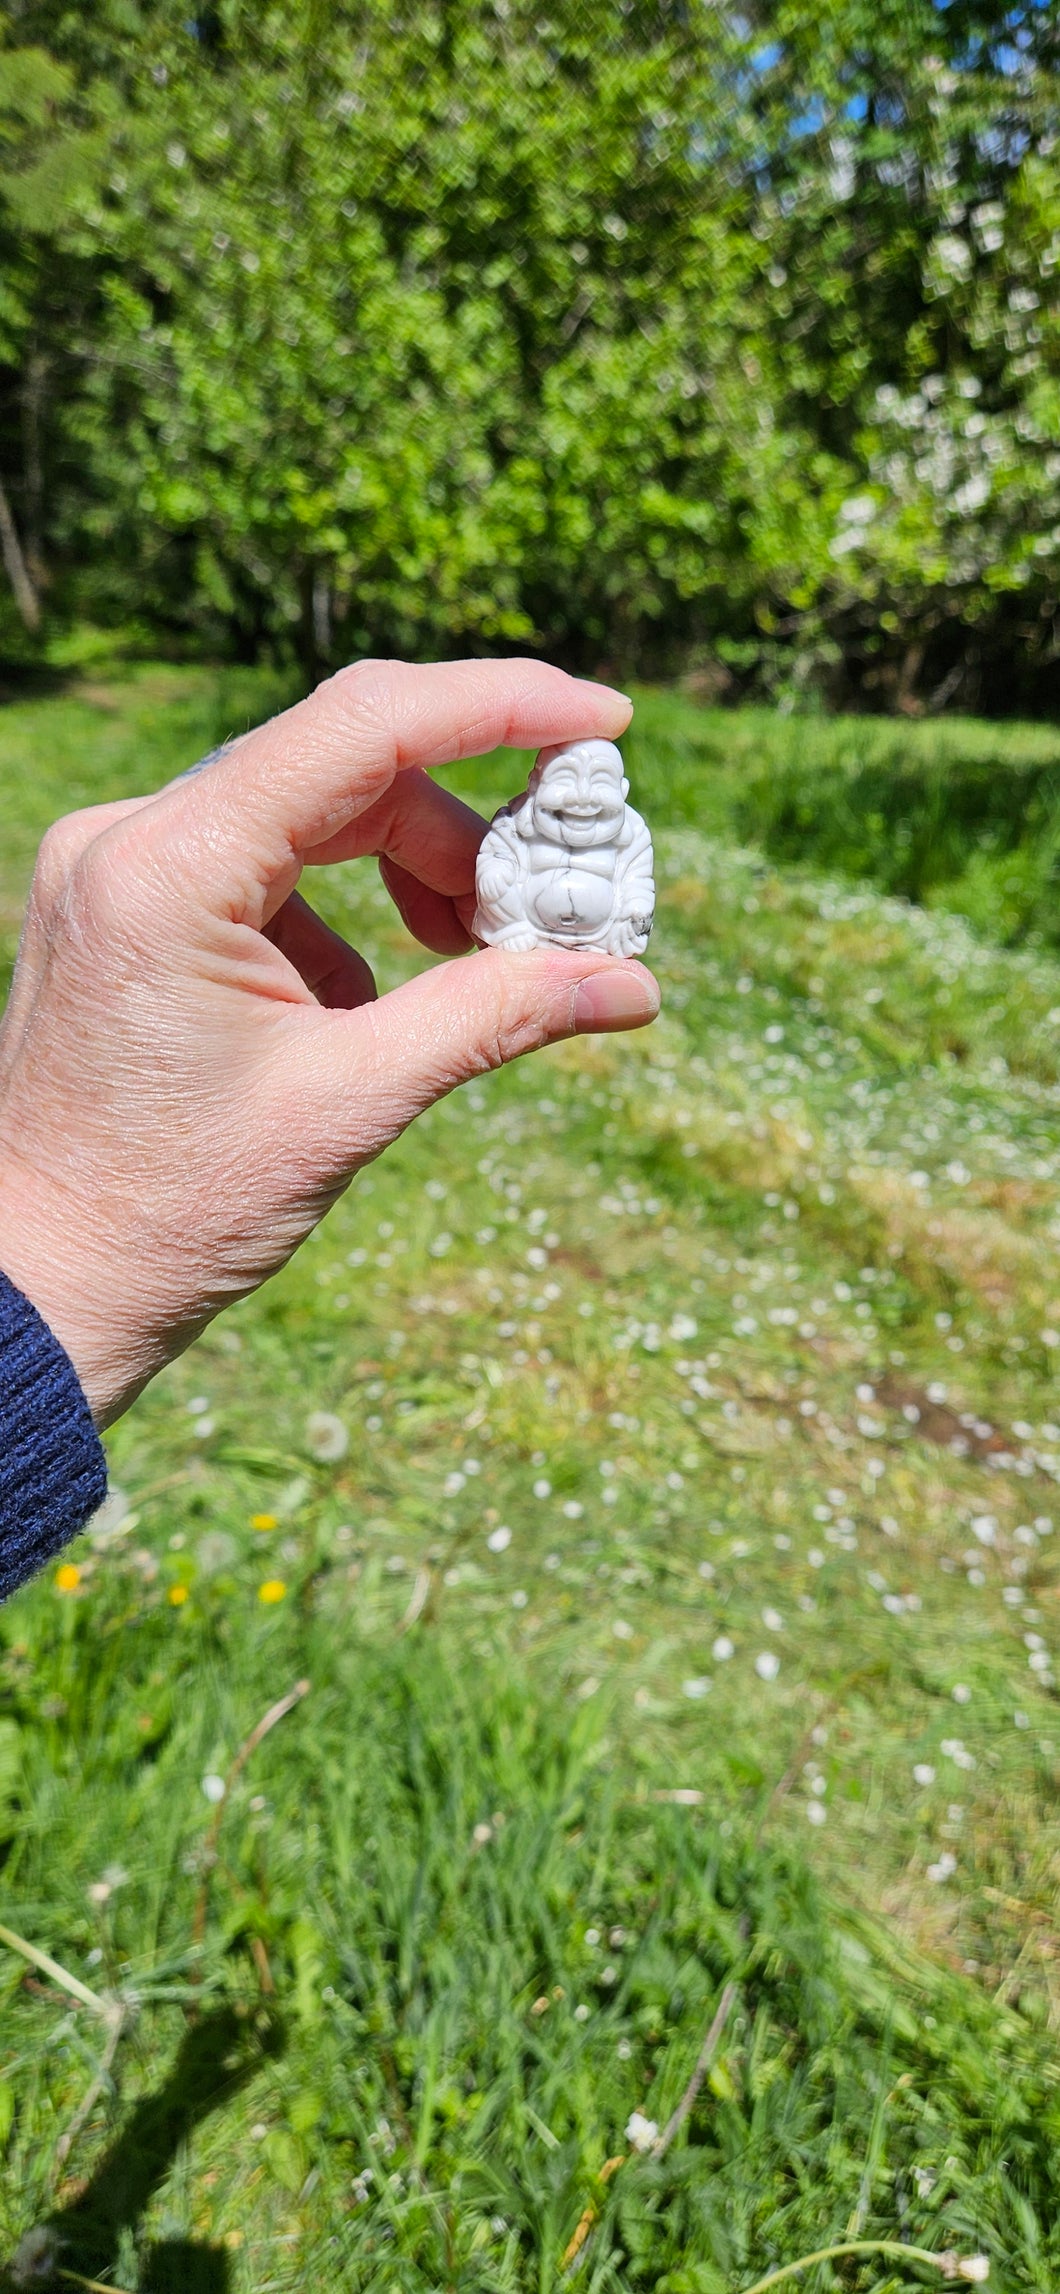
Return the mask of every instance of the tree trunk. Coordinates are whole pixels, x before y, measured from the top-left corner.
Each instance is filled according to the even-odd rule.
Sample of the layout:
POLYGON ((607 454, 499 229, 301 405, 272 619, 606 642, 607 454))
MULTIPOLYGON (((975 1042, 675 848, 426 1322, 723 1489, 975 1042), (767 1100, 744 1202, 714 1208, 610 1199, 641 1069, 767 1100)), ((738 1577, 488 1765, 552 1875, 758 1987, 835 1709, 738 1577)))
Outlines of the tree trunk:
POLYGON ((22 417, 25 463, 25 487, 23 516, 24 556, 31 581, 38 593, 44 585, 43 529, 44 519, 43 416, 48 367, 45 355, 39 349, 33 351, 27 361, 25 381, 22 392, 22 417))
POLYGON ((39 628, 41 617, 39 601, 27 567, 5 489, 0 481, 0 551, 19 611, 27 630, 34 634, 39 628))

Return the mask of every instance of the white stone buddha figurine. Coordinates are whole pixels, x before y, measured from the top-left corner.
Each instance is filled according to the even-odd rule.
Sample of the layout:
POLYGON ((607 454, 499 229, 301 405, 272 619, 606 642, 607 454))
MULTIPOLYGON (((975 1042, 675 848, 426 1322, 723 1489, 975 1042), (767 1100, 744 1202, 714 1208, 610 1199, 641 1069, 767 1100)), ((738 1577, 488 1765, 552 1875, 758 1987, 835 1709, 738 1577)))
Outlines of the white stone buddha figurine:
POLYGON ((550 944, 629 957, 643 954, 651 930, 655 903, 652 844, 645 822, 625 801, 629 789, 618 748, 604 739, 585 739, 542 749, 524 791, 497 812, 477 856, 475 935, 481 942, 520 950, 550 944))

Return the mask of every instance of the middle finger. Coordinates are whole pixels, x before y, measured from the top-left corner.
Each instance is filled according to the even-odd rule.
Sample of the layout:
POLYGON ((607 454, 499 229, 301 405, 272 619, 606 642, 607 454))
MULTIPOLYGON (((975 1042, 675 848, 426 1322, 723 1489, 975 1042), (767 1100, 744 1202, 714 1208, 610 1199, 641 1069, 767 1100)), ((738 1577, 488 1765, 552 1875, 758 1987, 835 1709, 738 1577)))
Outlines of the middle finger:
POLYGON ((423 770, 406 767, 379 799, 331 838, 303 854, 306 865, 325 865, 367 855, 384 856, 429 889, 452 898, 465 898, 474 891, 476 858, 488 824, 478 813, 432 781, 423 770))

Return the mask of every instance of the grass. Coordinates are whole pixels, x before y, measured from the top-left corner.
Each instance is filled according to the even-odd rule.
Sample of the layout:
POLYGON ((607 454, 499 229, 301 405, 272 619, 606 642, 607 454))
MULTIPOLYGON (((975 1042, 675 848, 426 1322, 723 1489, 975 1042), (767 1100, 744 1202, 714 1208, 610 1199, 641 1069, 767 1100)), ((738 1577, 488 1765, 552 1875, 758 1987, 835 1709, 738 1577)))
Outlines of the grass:
POLYGON ((687 821, 753 840, 781 863, 813 863, 906 897, 962 912, 992 939, 1013 945, 1028 941, 1055 948, 1060 940, 1060 727, 1004 726, 956 718, 911 726, 888 720, 788 718, 769 712, 677 711, 671 698, 649 699, 630 747, 631 762, 656 806, 672 790, 687 821), (703 783, 711 789, 711 819, 702 816, 703 783))
MULTIPOLYGON (((719 719, 649 694, 630 768, 659 837, 661 1022, 643 1037, 566 1045, 443 1104, 358 1182, 292 1267, 162 1377, 109 1439, 115 1494, 70 1563, 2 1613, 0 1918, 86 1987, 125 2002, 120 2031, 12 1951, 0 1954, 0 2126, 6 2127, 2 2246, 52 2226, 65 2269, 133 2290, 557 2288, 733 2294, 823 2246, 878 2242, 990 2257, 995 2287, 1048 2289, 1057 2283, 1057 1721, 1060 967, 1045 951, 1003 949, 956 918, 741 847, 705 753, 719 719), (735 1996, 702 2087, 663 2158, 630 2148, 630 2113, 666 2125, 729 1983, 735 1996), (231 1774, 236 1754, 273 1701, 305 1679, 310 1688, 231 1774)), ((247 673, 154 671, 0 719, 12 817, 0 890, 13 931, 36 836, 63 803, 150 784, 279 698, 247 673)), ((391 984, 417 960, 367 866, 311 888, 391 984)), ((819 2264, 792 2283, 866 2294, 932 2281, 928 2267, 869 2252, 819 2264)), ((813 756, 807 726, 726 718, 733 747, 813 756)), ((486 809, 518 782, 514 759, 455 767, 451 781, 486 809)), ((1014 761, 1053 736, 1013 729, 1014 761)), ((911 755, 938 730, 902 729, 911 755)))

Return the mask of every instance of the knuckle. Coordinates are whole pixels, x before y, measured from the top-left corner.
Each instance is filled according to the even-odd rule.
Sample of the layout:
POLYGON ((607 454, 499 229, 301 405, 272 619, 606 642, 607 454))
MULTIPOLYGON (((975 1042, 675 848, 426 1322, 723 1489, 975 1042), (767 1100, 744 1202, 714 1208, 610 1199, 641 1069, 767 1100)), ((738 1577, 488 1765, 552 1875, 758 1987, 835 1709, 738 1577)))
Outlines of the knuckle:
POLYGON ((130 824, 120 823, 79 850, 68 870, 62 896, 63 913, 68 924, 79 940, 110 941, 128 923, 134 903, 133 894, 136 878, 135 834, 130 824))
POLYGON ((339 705, 344 714, 350 714, 360 722, 367 718, 371 722, 389 725, 393 718, 395 685, 404 666, 396 661, 371 658, 341 667, 317 692, 339 705))
POLYGON ((533 1009, 512 1007, 506 1002, 502 992, 498 992, 486 1026, 481 1033, 474 1055, 475 1065, 469 1067, 469 1074, 499 1069, 539 1047, 556 1032, 555 1015, 551 1009, 551 1000, 543 998, 533 1009))
POLYGON ((50 909, 60 897, 84 847, 84 834, 79 814, 72 814, 59 819, 48 828, 39 847, 34 878, 34 896, 40 909, 50 909))

